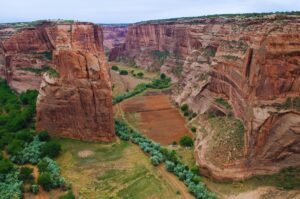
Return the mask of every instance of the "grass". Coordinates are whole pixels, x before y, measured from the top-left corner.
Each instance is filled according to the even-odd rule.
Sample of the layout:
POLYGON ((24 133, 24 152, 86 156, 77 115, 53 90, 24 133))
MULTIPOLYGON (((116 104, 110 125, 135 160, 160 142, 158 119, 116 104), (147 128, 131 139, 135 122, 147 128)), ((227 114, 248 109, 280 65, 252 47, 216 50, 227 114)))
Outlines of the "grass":
POLYGON ((82 198, 99 198, 103 199, 114 198, 175 198, 182 198, 176 194, 176 189, 161 177, 161 175, 157 169, 151 165, 148 157, 136 146, 128 142, 118 141, 115 143, 92 143, 79 141, 68 139, 57 139, 62 145, 63 150, 61 156, 56 160, 62 169, 62 174, 68 181, 72 183, 75 193, 82 198), (83 158, 78 155, 78 153, 85 150, 93 151, 93 154, 89 157, 83 158))
POLYGON ((244 137, 244 127, 240 120, 238 120, 232 117, 213 117, 208 119, 209 123, 212 128, 214 133, 212 138, 212 142, 210 144, 208 149, 209 153, 208 159, 209 159, 216 164, 221 166, 224 164, 230 163, 243 157, 244 137))

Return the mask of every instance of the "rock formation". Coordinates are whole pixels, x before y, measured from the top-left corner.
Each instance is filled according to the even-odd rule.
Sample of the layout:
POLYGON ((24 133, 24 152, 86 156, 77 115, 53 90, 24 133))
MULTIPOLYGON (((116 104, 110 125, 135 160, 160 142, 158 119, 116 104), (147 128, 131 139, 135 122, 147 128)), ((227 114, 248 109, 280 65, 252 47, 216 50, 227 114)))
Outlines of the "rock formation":
MULTIPOLYGON (((112 93, 109 73, 103 48, 103 38, 102 29, 96 25, 89 23, 82 23, 46 22, 34 27, 26 28, 11 36, 3 42, 6 60, 5 67, 5 77, 12 88, 20 92, 29 89, 39 89, 39 94, 37 102, 37 109, 36 126, 37 130, 46 130, 53 134, 59 136, 91 141, 110 141, 115 138, 114 129, 114 122, 112 108, 112 93)), ((0 65, 1 63, 1 47, 0 49, 0 65)))
POLYGON ((148 70, 159 70, 171 76, 176 85, 173 89, 173 100, 179 105, 187 103, 192 111, 202 114, 215 110, 228 114, 232 114, 243 122, 245 127, 244 144, 244 156, 239 160, 228 165, 215 165, 207 159, 207 147, 210 143, 209 136, 204 137, 199 127, 196 144, 195 155, 203 173, 210 175, 219 180, 232 179, 243 179, 253 175, 273 173, 287 167, 300 165, 300 35, 300 17, 281 15, 270 15, 262 17, 249 17, 243 18, 237 17, 195 18, 195 19, 146 22, 130 26, 124 45, 111 50, 111 58, 133 63, 148 70), (232 109, 227 112, 215 102, 216 98, 221 98, 231 103, 232 109))
POLYGON ((111 50, 113 48, 121 45, 124 44, 128 28, 128 25, 124 24, 125 25, 102 25, 103 32, 104 38, 104 43, 103 41, 104 46, 107 50, 111 50))

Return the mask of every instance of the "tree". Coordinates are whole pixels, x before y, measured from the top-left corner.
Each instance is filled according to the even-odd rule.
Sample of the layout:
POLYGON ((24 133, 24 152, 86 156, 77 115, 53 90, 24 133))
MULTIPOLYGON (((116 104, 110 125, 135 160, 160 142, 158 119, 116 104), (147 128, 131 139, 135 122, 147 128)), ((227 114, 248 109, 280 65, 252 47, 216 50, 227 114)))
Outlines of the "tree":
POLYGON ((20 170, 20 174, 19 176, 21 180, 27 182, 31 182, 34 178, 32 174, 33 173, 33 169, 28 167, 22 167, 20 170))
POLYGON ((193 146, 193 139, 191 137, 187 136, 183 136, 180 141, 180 145, 182 146, 189 147, 193 146))
POLYGON ((110 68, 113 70, 118 71, 119 69, 119 67, 114 65, 110 68))
POLYGON ((8 144, 6 148, 9 154, 12 155, 18 155, 22 150, 24 146, 24 141, 16 139, 12 140, 12 142, 8 144))
POLYGON ((161 72, 160 77, 162 80, 166 78, 166 76, 163 72, 162 74, 161 72))
POLYGON ((184 112, 188 111, 189 108, 187 104, 183 104, 181 107, 181 111, 184 112))
POLYGON ((191 130, 194 134, 195 133, 197 129, 196 127, 192 127, 191 130))
POLYGON ((46 191, 50 191, 52 185, 51 182, 50 174, 47 172, 43 172, 45 173, 41 173, 38 177, 38 184, 42 186, 46 191))
POLYGON ((49 133, 47 131, 43 131, 39 133, 38 137, 40 141, 49 141, 50 139, 49 133))
POLYGON ((119 74, 122 75, 128 75, 128 71, 126 70, 121 70, 119 74))
POLYGON ((59 154, 61 150, 61 145, 58 143, 54 141, 51 141, 42 146, 41 153, 42 157, 49 156, 47 157, 53 158, 57 157, 59 154))
POLYGON ((137 76, 141 78, 145 75, 141 72, 140 72, 136 74, 138 75, 137 76))
POLYGON ((6 159, 2 159, 1 161, 0 159, 0 174, 4 174, 5 175, 9 173, 11 170, 12 172, 13 166, 13 165, 10 161, 6 159))

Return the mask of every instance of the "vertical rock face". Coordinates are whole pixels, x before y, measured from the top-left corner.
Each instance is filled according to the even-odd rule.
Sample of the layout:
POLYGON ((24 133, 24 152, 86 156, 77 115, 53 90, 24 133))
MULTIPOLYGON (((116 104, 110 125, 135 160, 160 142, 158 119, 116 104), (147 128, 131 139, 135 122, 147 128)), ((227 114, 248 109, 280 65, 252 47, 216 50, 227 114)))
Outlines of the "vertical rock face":
POLYGON ((125 25, 102 25, 103 33, 104 37, 104 41, 103 43, 105 48, 109 50, 110 50, 113 48, 121 45, 124 44, 128 28, 128 25, 124 24, 125 25))
POLYGON ((108 68, 103 48, 103 34, 101 28, 91 23, 83 23, 45 22, 35 27, 27 28, 19 31, 3 41, 3 46, 0 42, 0 76, 6 78, 11 87, 19 92, 29 89, 39 89, 39 94, 37 104, 37 111, 36 126, 37 130, 45 130, 54 135, 92 141, 110 141, 115 138, 114 129, 114 124, 112 108, 112 95, 110 79, 108 68))
POLYGON ((114 128, 112 106, 112 95, 110 79, 108 72, 106 60, 102 46, 103 38, 101 29, 93 24, 79 23, 74 24, 58 25, 51 29, 51 39, 55 45, 53 53, 53 60, 54 66, 60 77, 52 77, 48 74, 45 74, 41 86, 37 104, 37 129, 42 130, 43 129, 60 136, 92 141, 110 141, 114 139, 114 128))
MULTIPOLYGON (((245 129, 244 158, 229 165, 214 165, 206 159, 206 149, 209 141, 199 135, 195 151, 196 157, 203 171, 219 179, 241 179, 257 174, 272 173, 289 166, 296 166, 300 164, 300 58, 300 18, 292 16, 273 15, 257 18, 253 17, 247 18, 213 18, 207 19, 203 18, 188 20, 153 22, 133 25, 129 27, 128 34, 124 46, 113 49, 110 55, 117 59, 122 59, 129 62, 133 62, 138 65, 149 70, 159 70, 171 76, 176 85, 173 90, 173 100, 178 104, 186 103, 193 111, 201 114, 206 113, 217 106, 215 99, 221 97, 227 100, 232 106, 232 113, 243 122, 245 129)), ((219 111, 224 112, 220 107, 219 111)))
POLYGON ((38 90, 42 79, 40 74, 43 68, 51 67, 51 56, 53 48, 53 44, 49 41, 49 36, 46 28, 52 25, 47 23, 39 27, 33 28, 26 28, 12 35, 7 39, 3 41, 3 48, 5 49, 6 63, 6 78, 9 84, 12 88, 18 92, 21 92, 29 89, 33 89, 38 90))
POLYGON ((5 59, 5 55, 3 47, 1 40, 0 41, 0 78, 6 79, 5 78, 5 72, 6 66, 5 68, 6 64, 5 59))

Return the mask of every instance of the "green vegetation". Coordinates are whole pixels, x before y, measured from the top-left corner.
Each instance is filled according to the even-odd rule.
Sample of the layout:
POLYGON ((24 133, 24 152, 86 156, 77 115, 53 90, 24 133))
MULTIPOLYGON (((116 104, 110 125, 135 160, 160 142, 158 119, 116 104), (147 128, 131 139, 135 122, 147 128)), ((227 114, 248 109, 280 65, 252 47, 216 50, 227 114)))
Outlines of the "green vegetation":
POLYGON ((179 158, 176 154, 176 152, 172 150, 172 151, 162 147, 158 144, 143 136, 137 131, 132 129, 125 123, 121 121, 116 120, 115 125, 116 129, 116 133, 122 140, 126 141, 130 141, 135 144, 139 145, 140 148, 147 154, 151 155, 150 159, 152 164, 155 166, 157 166, 163 162, 165 162, 166 170, 173 173, 181 180, 185 183, 191 193, 197 198, 217 198, 214 194, 208 191, 205 185, 200 180, 200 176, 192 172, 189 167, 180 162, 179 158))
POLYGON ((119 69, 119 67, 115 65, 114 65, 110 68, 113 70, 118 71, 119 69))
POLYGON ((151 83, 147 84, 142 83, 142 84, 137 85, 133 91, 129 91, 121 95, 117 96, 113 98, 113 104, 119 103, 120 102, 124 100, 134 96, 143 92, 148 88, 157 89, 162 89, 167 88, 170 86, 171 80, 170 78, 166 77, 163 79, 154 79, 151 83))
POLYGON ((208 46, 208 48, 207 46, 204 50, 204 56, 209 57, 215 57, 215 56, 217 49, 213 47, 208 46))
POLYGON ((294 109, 300 110, 300 97, 290 98, 290 97, 282 104, 275 104, 276 108, 279 109, 291 109, 296 108, 294 109))
POLYGON ((39 75, 43 73, 47 73, 50 77, 59 77, 59 73, 55 70, 51 68, 48 66, 44 66, 41 68, 30 68, 32 67, 26 68, 22 68, 18 70, 28 71, 39 75))
POLYGON ((154 20, 144 21, 137 24, 143 24, 148 23, 146 24, 153 23, 163 23, 180 21, 187 20, 199 19, 208 18, 226 17, 228 18, 239 17, 243 18, 256 17, 262 17, 275 14, 282 15, 300 15, 300 12, 298 11, 294 11, 290 12, 277 12, 259 13, 250 13, 232 14, 221 14, 209 15, 190 17, 184 17, 178 18, 164 19, 154 20))
POLYGON ((224 117, 212 115, 208 117, 208 121, 213 131, 212 140, 209 145, 208 152, 207 156, 209 160, 219 165, 223 165, 241 159, 244 155, 243 151, 244 145, 244 131, 245 131, 243 123, 239 120, 235 118, 231 117, 224 117))
POLYGON ((228 60, 236 61, 241 58, 239 58, 239 57, 231 55, 223 55, 222 57, 228 60))
POLYGON ((151 52, 153 53, 152 54, 155 60, 160 66, 164 64, 165 60, 169 55, 169 52, 167 51, 163 51, 155 50, 151 52))
POLYGON ((140 78, 144 77, 144 73, 140 72, 136 74, 139 78, 140 78))
POLYGON ((191 119, 196 117, 198 115, 192 111, 191 112, 187 104, 183 104, 180 108, 183 114, 187 119, 188 117, 188 120, 192 120, 191 119))
POLYGON ((34 52, 33 54, 41 55, 40 56, 40 58, 43 58, 51 61, 52 59, 52 52, 50 51, 46 51, 44 52, 34 52))
POLYGON ((58 139, 62 146, 62 152, 57 161, 62 169, 62 174, 72 185, 77 192, 80 198, 104 198, 124 198, 126 197, 139 199, 144 198, 172 198, 176 199, 176 189, 165 180, 157 169, 152 166, 147 156, 135 145, 129 142, 123 141, 119 141, 112 143, 92 143, 69 139, 58 139), (90 152, 90 155, 86 156, 81 155, 86 152, 90 152), (148 183, 143 183, 146 177, 148 183), (132 197, 131 193, 135 193, 132 197), (83 176, 90 176, 88 177, 81 177, 83 176))
POLYGON ((71 191, 66 191, 68 192, 64 195, 59 197, 59 199, 75 199, 75 196, 73 192, 71 191))
POLYGON ((119 74, 122 75, 128 75, 128 71, 126 70, 120 70, 119 74))
MULTIPOLYGON (((18 95, 11 90, 5 81, 0 80, 0 96, 1 94, 0 103, 0 145, 1 151, 5 151, 8 155, 8 159, 4 158, 1 152, 0 161, 0 194, 4 199, 17 198, 22 198, 22 193, 26 184, 33 188, 34 179, 32 175, 32 169, 27 167, 18 167, 15 165, 32 164, 37 164, 43 159, 49 159, 47 156, 53 157, 57 155, 57 150, 59 153, 59 146, 51 141, 49 136, 45 131, 39 136, 32 128, 34 120, 33 119, 35 112, 35 107, 37 95, 37 91, 27 91, 18 95)), ((54 169, 58 169, 53 166, 54 164, 52 159, 51 168, 48 170, 51 180, 60 179, 59 173, 52 170, 54 169)), ((47 175, 45 175, 40 181, 44 184, 47 175)))
POLYGON ((193 140, 191 137, 187 136, 183 136, 180 141, 181 142, 179 142, 181 146, 189 147, 193 146, 194 141, 193 140))
POLYGON ((197 129, 196 127, 191 127, 191 129, 190 130, 194 133, 196 133, 197 129))
POLYGON ((42 186, 46 191, 50 191, 48 190, 52 189, 65 186, 65 180, 64 178, 60 176, 60 169, 54 160, 51 159, 47 157, 44 157, 38 164, 38 166, 40 174, 38 178, 38 184, 42 186))
POLYGON ((231 110, 232 108, 230 104, 224 99, 222 98, 216 98, 215 101, 216 103, 221 105, 225 107, 227 109, 231 110))

